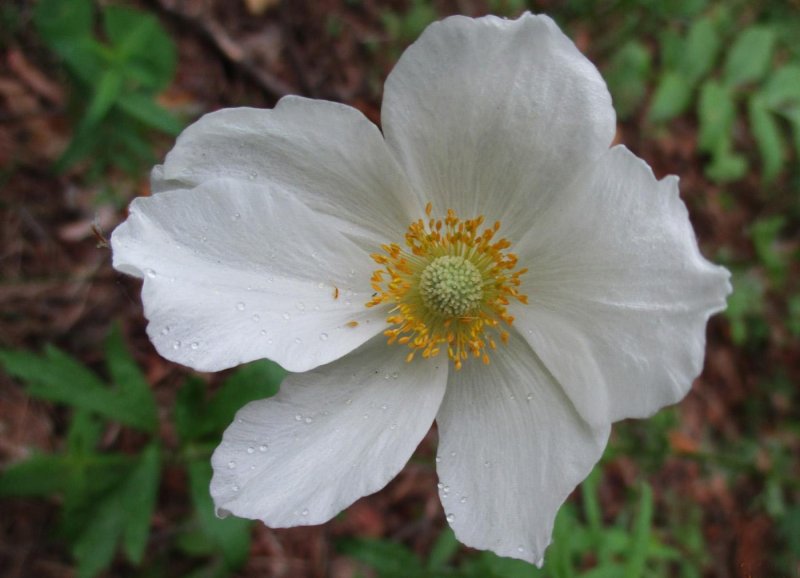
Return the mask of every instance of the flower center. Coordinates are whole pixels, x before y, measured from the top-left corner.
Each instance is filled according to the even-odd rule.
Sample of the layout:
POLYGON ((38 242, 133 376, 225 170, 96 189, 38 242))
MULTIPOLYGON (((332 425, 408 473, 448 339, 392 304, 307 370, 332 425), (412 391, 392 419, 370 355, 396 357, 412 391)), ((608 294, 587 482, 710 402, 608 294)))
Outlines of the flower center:
POLYGON ((483 297, 483 279, 479 270, 472 262, 460 256, 445 255, 434 260, 424 269, 420 277, 420 291, 424 304, 433 311, 447 317, 456 317, 465 315, 477 308, 483 297))
POLYGON ((410 363, 418 352, 424 358, 435 357, 444 348, 458 370, 470 355, 489 364, 488 351, 497 348, 496 337, 504 344, 510 337, 505 327, 513 324, 513 317, 506 311, 511 299, 527 304, 527 297, 519 292, 520 278, 527 270, 517 268, 517 256, 506 251, 512 245, 505 239, 494 240, 501 223, 480 230, 485 217, 462 220, 450 209, 444 219, 431 219, 432 206, 426 206, 427 223, 421 219, 411 224, 405 236, 405 249, 395 243, 382 246, 384 253, 373 254, 372 258, 381 266, 372 276, 372 286, 376 293, 366 306, 371 307, 386 303, 392 305, 386 320, 391 327, 385 331, 389 344, 397 343, 408 346, 411 350, 406 358, 410 363))

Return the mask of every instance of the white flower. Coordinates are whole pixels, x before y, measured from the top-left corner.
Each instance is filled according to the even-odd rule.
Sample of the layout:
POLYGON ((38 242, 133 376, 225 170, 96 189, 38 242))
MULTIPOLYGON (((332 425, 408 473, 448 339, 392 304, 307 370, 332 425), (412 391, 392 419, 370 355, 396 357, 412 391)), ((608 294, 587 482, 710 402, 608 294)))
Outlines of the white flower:
POLYGON ((385 85, 381 132, 353 107, 287 96, 273 110, 229 109, 207 115, 186 130, 153 177, 154 196, 133 201, 128 220, 113 233, 114 267, 144 279, 143 299, 150 337, 162 356, 200 370, 211 371, 266 357, 292 371, 275 398, 254 402, 241 409, 214 455, 211 491, 219 512, 262 520, 273 528, 325 522, 360 497, 380 489, 400 471, 435 419, 440 439, 436 466, 446 518, 464 544, 540 563, 560 505, 600 458, 613 420, 648 416, 683 397, 702 368, 707 318, 724 307, 729 274, 701 257, 674 176, 657 181, 648 166, 622 146, 610 147, 616 119, 606 86, 596 69, 548 17, 526 15, 517 20, 453 17, 430 26, 401 58, 385 85))

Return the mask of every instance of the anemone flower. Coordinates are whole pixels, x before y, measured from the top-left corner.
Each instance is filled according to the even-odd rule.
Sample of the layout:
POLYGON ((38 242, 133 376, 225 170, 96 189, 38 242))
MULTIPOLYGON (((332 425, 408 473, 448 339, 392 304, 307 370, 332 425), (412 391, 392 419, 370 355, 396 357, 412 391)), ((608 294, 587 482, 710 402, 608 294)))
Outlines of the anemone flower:
POLYGON ((438 426, 437 474, 447 521, 464 544, 541 564, 558 508, 601 458, 613 421, 648 416, 683 397, 703 366, 706 320, 724 307, 730 288, 728 272, 702 258, 674 175, 657 181, 648 165, 623 146, 611 146, 616 122, 609 92, 598 71, 548 17, 527 14, 518 19, 452 17, 432 25, 404 53, 385 83, 380 130, 356 109, 332 102, 286 96, 273 110, 238 108, 209 113, 184 131, 163 165, 153 169, 153 196, 136 199, 112 239, 114 267, 144 280, 142 294, 150 339, 164 357, 201 371, 216 371, 261 358, 273 359, 290 372, 276 397, 242 407, 213 456, 211 492, 219 514, 259 519, 273 528, 324 523, 359 498, 382 488, 401 470, 435 420, 438 426))

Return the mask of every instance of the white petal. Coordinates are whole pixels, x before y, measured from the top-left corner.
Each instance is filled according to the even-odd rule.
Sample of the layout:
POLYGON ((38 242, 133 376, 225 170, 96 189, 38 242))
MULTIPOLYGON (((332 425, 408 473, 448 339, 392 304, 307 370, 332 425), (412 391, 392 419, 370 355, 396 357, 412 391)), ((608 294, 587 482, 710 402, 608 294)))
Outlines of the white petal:
POLYGON ((652 415, 658 408, 681 400, 702 368, 705 346, 705 326, 710 315, 723 309, 730 287, 728 271, 705 260, 700 253, 674 176, 657 182, 648 166, 622 146, 611 149, 592 169, 587 171, 538 219, 528 236, 515 247, 522 263, 530 269, 523 288, 531 304, 512 308, 516 326, 567 392, 581 414, 592 423, 652 415))
POLYGON ((206 115, 183 132, 161 168, 153 173, 153 190, 164 190, 163 181, 183 182, 187 189, 211 179, 230 178, 267 187, 276 186, 288 192, 314 211, 335 218, 344 234, 370 245, 369 252, 389 240, 401 239, 410 221, 420 215, 422 208, 415 205, 404 176, 390 153, 378 128, 354 108, 336 103, 292 96, 283 98, 273 110, 245 108, 226 109, 206 115))
POLYGON ((388 346, 381 336, 343 359, 308 373, 288 376, 276 398, 252 402, 240 410, 211 459, 214 470, 210 491, 220 513, 261 520, 271 527, 284 527, 325 522, 359 498, 382 488, 400 471, 430 427, 442 400, 447 378, 447 362, 405 363, 406 349, 399 346, 388 346))
POLYGON ((437 418, 440 440, 437 460, 440 483, 440 497, 449 522, 459 540, 467 545, 540 564, 551 537, 554 520, 558 509, 577 484, 584 479, 601 456, 609 434, 609 424, 593 429, 584 421, 529 347, 519 336, 513 334, 508 344, 494 352, 489 366, 468 362, 460 372, 451 372, 446 395, 437 418))
POLYGON ((542 205, 571 182, 577 168, 591 162, 609 147, 615 132, 615 115, 606 85, 594 65, 587 60, 549 17, 527 14, 514 21, 491 17, 472 19, 456 15, 429 26, 419 39, 405 52, 386 81, 381 123, 388 143, 396 153, 420 196, 434 203, 434 213, 443 213, 450 208, 466 219, 484 214, 490 222, 501 220, 504 235, 517 239, 529 226, 542 205))
POLYGON ((353 350, 381 330, 385 323, 381 312, 364 308, 372 293, 368 280, 374 265, 366 253, 334 229, 334 219, 315 213, 282 191, 229 180, 208 181, 191 190, 173 190, 133 201, 128 220, 115 230, 112 237, 113 263, 118 270, 144 278, 143 300, 150 338, 162 356, 202 371, 215 371, 259 358, 271 358, 291 371, 303 371, 328 362, 353 350))

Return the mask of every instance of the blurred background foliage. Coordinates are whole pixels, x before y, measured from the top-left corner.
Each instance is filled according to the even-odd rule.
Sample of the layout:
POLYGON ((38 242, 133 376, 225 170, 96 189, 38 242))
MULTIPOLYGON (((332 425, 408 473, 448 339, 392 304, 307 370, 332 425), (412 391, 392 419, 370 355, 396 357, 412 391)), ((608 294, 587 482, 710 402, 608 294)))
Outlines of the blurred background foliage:
POLYGON ((319 4, 273 0, 225 2, 42 0, 0 4, 0 166, 2 237, 0 264, 0 484, 0 576, 139 576, 143 577, 318 576, 557 578, 800 576, 800 362, 800 275, 800 2, 789 0, 563 0, 396 0, 327 0, 319 4), (382 82, 395 60, 430 22, 452 13, 516 16, 525 10, 550 13, 604 73, 619 117, 619 140, 649 161, 659 176, 677 173, 705 255, 733 270, 734 291, 724 316, 711 321, 706 369, 686 401, 647 420, 618 423, 604 459, 561 511, 543 569, 461 547, 446 527, 436 493, 433 431, 399 479, 320 529, 273 530, 238 519, 216 519, 208 492, 210 455, 236 410, 248 401, 274 395, 285 373, 267 360, 215 376, 192 374, 159 358, 146 339, 136 283, 111 271, 105 236, 124 216, 124 207, 135 194, 148 194, 146 172, 167 151, 174 136, 202 112, 233 105, 269 106, 289 92, 347 102, 378 121, 382 82))

